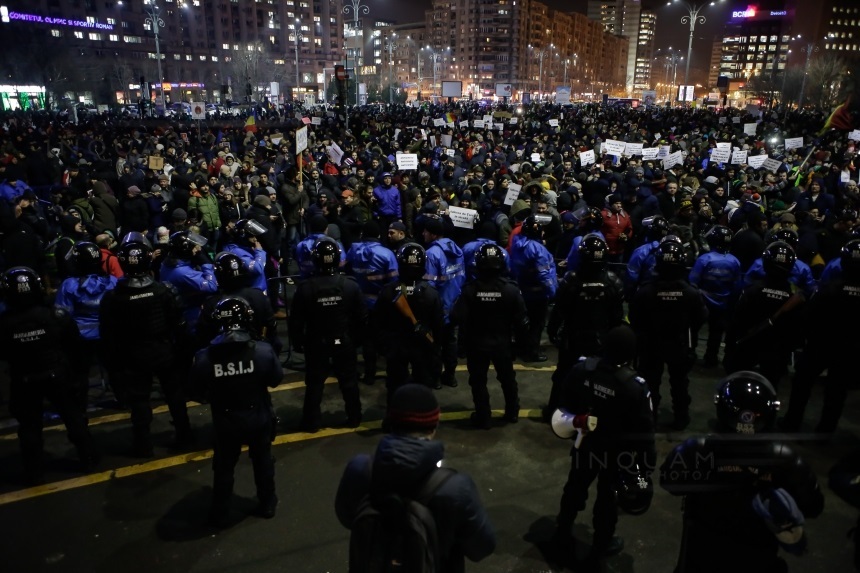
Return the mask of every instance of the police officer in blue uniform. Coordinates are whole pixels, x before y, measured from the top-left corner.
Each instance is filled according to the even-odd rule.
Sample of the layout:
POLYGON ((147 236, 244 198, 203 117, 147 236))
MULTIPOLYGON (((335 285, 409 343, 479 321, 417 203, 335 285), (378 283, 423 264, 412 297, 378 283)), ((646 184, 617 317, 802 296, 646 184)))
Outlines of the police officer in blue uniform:
POLYGON ((689 283, 700 290, 708 309, 708 337, 703 363, 707 367, 715 367, 718 363, 718 354, 730 313, 738 293, 738 286, 741 275, 741 265, 737 258, 729 252, 732 236, 731 230, 721 225, 715 225, 706 233, 705 238, 710 250, 697 258, 689 275, 689 283))
POLYGON ((208 347, 197 352, 191 371, 192 384, 204 390, 210 402, 214 431, 214 451, 213 462, 214 482, 210 521, 217 526, 226 525, 234 483, 234 470, 243 445, 248 445, 253 467, 258 502, 257 515, 268 519, 274 517, 278 500, 275 490, 275 470, 271 447, 276 431, 276 420, 268 390, 279 385, 283 377, 283 371, 277 354, 270 345, 254 336, 254 313, 247 301, 237 297, 225 297, 215 305, 212 319, 219 327, 220 333, 208 347))
MULTIPOLYGON (((475 262, 475 258, 479 248, 486 243, 499 244, 491 237, 499 235, 495 230, 495 226, 491 223, 484 223, 478 231, 479 235, 476 239, 465 244, 462 249, 467 280, 475 280, 478 274, 475 262), (490 227, 489 231, 486 227, 490 227)), ((510 261, 508 252, 503 249, 502 252, 505 259, 505 272, 509 274, 510 268, 510 261)))
POLYGON ((159 275, 162 282, 170 283, 179 293, 186 330, 186 336, 190 336, 196 328, 202 303, 209 296, 218 292, 218 286, 212 262, 204 248, 207 242, 206 238, 189 231, 179 231, 169 237, 169 254, 162 264, 159 275))
POLYGON ((191 428, 176 362, 175 344, 177 328, 183 328, 181 311, 176 290, 167 284, 154 281, 151 270, 152 248, 145 236, 135 231, 125 236, 116 256, 125 274, 114 289, 104 294, 99 313, 103 357, 110 371, 117 374, 113 387, 130 410, 134 440, 132 453, 139 457, 150 457, 154 455, 150 432, 152 417, 150 398, 154 377, 158 377, 175 429, 177 446, 187 446, 192 440, 191 428))
POLYGON ((655 277, 656 253, 661 240, 669 235, 670 227, 667 219, 661 215, 656 215, 643 219, 642 224, 646 231, 645 236, 646 242, 633 250, 628 262, 624 279, 626 297, 630 300, 638 287, 643 283, 655 277))
POLYGON ((491 363, 502 388, 505 403, 504 420, 510 423, 517 423, 519 413, 518 388, 513 364, 515 353, 511 343, 512 339, 522 340, 528 331, 528 319, 524 300, 517 284, 503 276, 506 269, 506 262, 503 249, 490 241, 481 246, 475 256, 478 277, 465 285, 453 309, 452 322, 460 327, 460 345, 465 352, 472 396, 475 406, 471 422, 477 427, 489 430, 491 418, 490 398, 487 386, 488 370, 491 363))
POLYGON ((259 222, 252 219, 240 219, 230 231, 231 240, 224 247, 224 251, 231 253, 241 258, 248 271, 248 276, 252 287, 257 288, 266 294, 268 290, 265 273, 267 254, 257 238, 267 231, 259 222))
POLYGON ((579 263, 579 246, 585 236, 590 235, 595 235, 604 240, 606 239, 601 230, 603 222, 602 212, 598 209, 594 207, 583 207, 575 212, 574 215, 578 222, 578 234, 573 239, 570 250, 566 259, 565 272, 574 272, 578 269, 579 263))
POLYGON ((80 340, 78 329, 67 311, 63 308, 50 309, 44 303, 44 291, 41 280, 35 271, 27 267, 14 267, 4 272, 0 286, 8 309, 0 318, 0 358, 9 364, 10 390, 10 412, 18 422, 18 435, 26 481, 33 484, 42 481, 43 429, 43 403, 47 399, 63 421, 70 440, 75 446, 84 471, 88 471, 98 462, 99 456, 87 427, 87 418, 79 407, 76 390, 70 367, 69 355, 80 340))
MULTIPOLYGON (((295 258, 298 268, 300 277, 304 279, 314 275, 315 269, 312 252, 318 241, 324 238, 328 238, 326 233, 328 226, 328 222, 324 215, 319 214, 312 217, 309 222, 309 234, 296 245, 295 252, 295 258)), ((345 267, 347 259, 342 246, 339 242, 335 241, 339 249, 340 255, 340 266, 342 270, 345 267)))
POLYGON ((306 370, 306 388, 300 429, 307 432, 318 432, 322 422, 321 408, 325 379, 331 370, 337 379, 344 402, 348 427, 359 427, 362 414, 357 378, 357 347, 362 341, 362 335, 367 323, 367 309, 360 289, 353 278, 339 273, 341 251, 335 241, 324 237, 316 243, 312 252, 315 275, 299 283, 292 303, 288 323, 290 337, 295 351, 305 354, 306 370))
MULTIPOLYGON (((801 290, 807 298, 811 297, 817 288, 817 284, 812 270, 808 264, 796 258, 788 280, 796 287, 801 290)), ((768 244, 779 241, 789 244, 796 254, 799 244, 799 236, 793 229, 783 228, 776 231, 770 235, 768 244)), ((765 274, 763 262, 763 258, 759 257, 755 260, 743 276, 741 288, 748 286, 757 280, 761 280, 765 274)))

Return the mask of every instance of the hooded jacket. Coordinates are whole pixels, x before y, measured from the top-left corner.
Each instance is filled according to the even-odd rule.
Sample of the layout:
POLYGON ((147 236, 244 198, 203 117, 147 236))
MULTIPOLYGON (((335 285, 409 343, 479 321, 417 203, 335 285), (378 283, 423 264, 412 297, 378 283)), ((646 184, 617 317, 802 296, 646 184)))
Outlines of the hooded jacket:
POLYGON ((75 321, 82 336, 85 340, 96 340, 100 339, 99 322, 99 309, 103 295, 117 285, 117 278, 113 276, 94 275, 79 277, 71 277, 64 280, 57 292, 54 304, 55 307, 67 310, 75 321))
POLYGON ((462 250, 450 239, 442 237, 432 242, 426 250, 425 274, 424 279, 438 291, 442 301, 446 325, 449 321, 449 315, 460 293, 465 282, 465 268, 462 250))

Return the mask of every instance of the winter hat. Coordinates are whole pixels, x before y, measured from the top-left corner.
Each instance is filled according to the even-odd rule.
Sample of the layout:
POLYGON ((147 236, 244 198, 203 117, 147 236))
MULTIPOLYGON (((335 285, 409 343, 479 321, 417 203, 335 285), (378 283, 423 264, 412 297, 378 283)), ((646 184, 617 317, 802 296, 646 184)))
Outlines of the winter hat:
POLYGON ((323 214, 319 214, 313 216, 310 220, 310 231, 313 233, 324 233, 328 226, 328 222, 323 214))
POLYGON ((436 236, 444 236, 444 225, 441 219, 437 218, 429 218, 425 224, 425 230, 436 236))
POLYGON ((128 194, 132 196, 133 197, 140 196, 141 192, 140 188, 136 186, 130 186, 128 189, 128 194))
POLYGON ((396 433, 427 432, 435 430, 438 425, 440 416, 440 408, 434 392, 424 384, 412 384, 403 385, 395 391, 389 403, 386 415, 386 420, 392 431, 396 433))
POLYGON ((379 225, 374 219, 370 219, 362 226, 362 236, 366 238, 379 238, 381 233, 379 225))
POLYGON ((271 207, 271 202, 270 198, 266 195, 260 194, 255 197, 253 203, 258 206, 265 207, 271 207))
POLYGON ((407 231, 405 224, 399 221, 394 221, 396 222, 392 222, 389 226, 389 230, 395 230, 406 233, 407 231))
POLYGON ((175 221, 185 221, 189 218, 187 213, 184 209, 178 208, 172 212, 172 219, 175 221))
POLYGON ((270 186, 266 186, 265 189, 268 195, 275 195, 278 193, 277 192, 274 187, 270 186))

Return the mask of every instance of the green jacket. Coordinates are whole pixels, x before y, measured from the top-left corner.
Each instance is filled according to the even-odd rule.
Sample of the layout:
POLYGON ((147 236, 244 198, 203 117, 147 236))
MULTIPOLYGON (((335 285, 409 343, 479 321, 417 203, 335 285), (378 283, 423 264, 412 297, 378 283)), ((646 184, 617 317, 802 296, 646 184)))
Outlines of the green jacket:
POLYGON ((208 229, 212 230, 221 229, 221 224, 218 201, 215 196, 208 192, 205 197, 201 196, 199 192, 195 192, 188 200, 188 210, 197 209, 200 213, 200 220, 208 229))

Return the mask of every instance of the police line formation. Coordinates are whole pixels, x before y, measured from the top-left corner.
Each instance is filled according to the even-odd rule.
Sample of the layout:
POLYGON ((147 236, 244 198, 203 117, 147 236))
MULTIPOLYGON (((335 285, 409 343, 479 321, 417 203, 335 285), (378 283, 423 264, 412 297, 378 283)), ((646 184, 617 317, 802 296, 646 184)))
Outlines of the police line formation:
MULTIPOLYGON (((196 445, 185 400, 209 402, 214 430, 212 522, 223 526, 230 511, 234 468, 244 443, 250 447, 261 517, 273 517, 277 504, 271 444, 278 428, 267 389, 282 382, 281 350, 303 353, 307 369, 300 431, 319 431, 324 379, 333 371, 344 399, 345 425, 356 428, 363 422, 359 382, 374 384, 379 356, 384 356, 388 408, 384 436, 373 459, 359 456, 348 465, 337 496, 337 517, 353 531, 350 571, 372 570, 376 563, 415 559, 406 542, 392 543, 390 520, 426 505, 432 517, 418 544, 433 542, 422 558, 439 571, 458 571, 494 551, 495 535, 469 475, 435 469, 443 446, 432 439, 440 414, 433 390, 456 386, 455 365, 465 357, 477 428, 490 428, 491 406, 487 380, 491 363, 502 388, 505 422, 516 424, 520 409, 514 361, 545 362, 540 343, 544 330, 560 351, 543 417, 560 436, 575 438, 570 474, 562 494, 554 541, 560 557, 588 570, 624 546, 614 534, 618 507, 636 515, 647 510, 653 490, 650 474, 660 468, 660 486, 687 499, 679 571, 787 571, 778 549, 802 553, 804 518, 820 514, 824 502, 814 474, 786 445, 765 437, 770 430, 799 431, 815 379, 828 372, 816 431, 825 436, 836 430, 846 396, 858 331, 832 329, 832 316, 857 317, 860 288, 856 131, 825 129, 822 113, 685 109, 626 109, 599 105, 495 107, 473 104, 354 108, 346 130, 340 110, 272 108, 258 125, 134 123, 102 114, 76 126, 48 113, 4 115, 2 140, 3 305, 0 352, 10 366, 12 415, 17 419, 24 473, 35 484, 41 480, 43 400, 61 416, 86 472, 97 466, 100 452, 87 427, 89 377, 95 363, 104 370, 119 403, 131 412, 133 456, 152 457, 150 392, 157 377, 181 448, 196 445), (697 359, 707 368, 725 368, 715 397, 721 433, 678 445, 660 467, 654 447, 664 369, 668 370, 672 428, 683 431, 690 422, 688 375, 697 359), (571 529, 595 479, 594 539, 586 561, 577 563, 571 529), (788 411, 779 420, 776 388, 791 377, 788 411), (296 132, 304 126, 308 149, 296 154, 296 132), (287 318, 286 349, 276 325, 287 318), (728 547, 748 556, 741 569, 728 547)), ((835 468, 830 485, 855 505, 858 462, 848 459, 835 468)))

